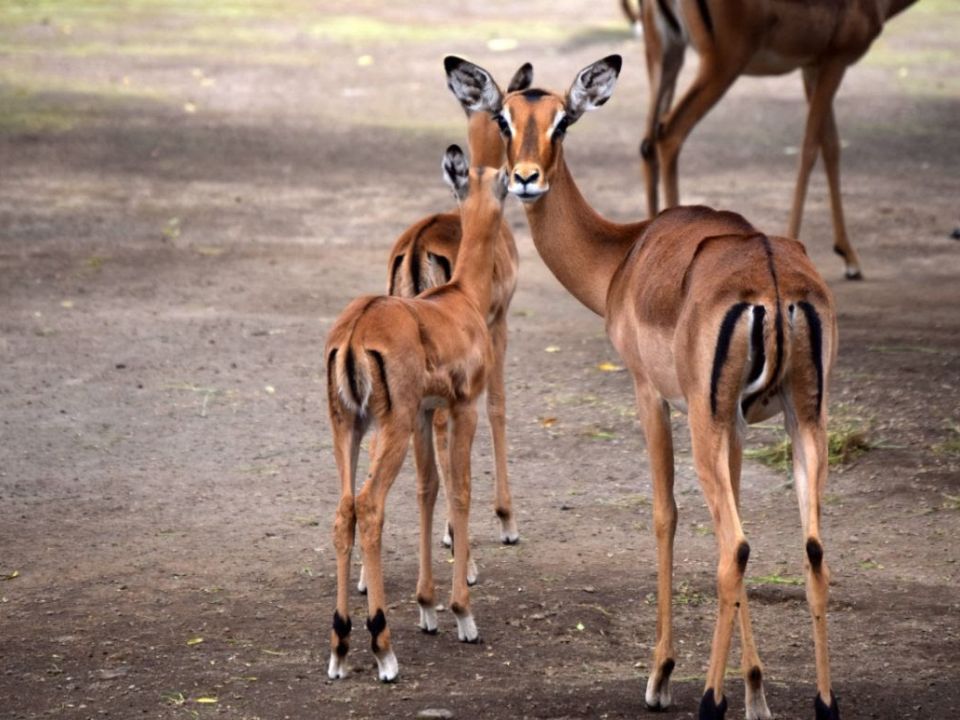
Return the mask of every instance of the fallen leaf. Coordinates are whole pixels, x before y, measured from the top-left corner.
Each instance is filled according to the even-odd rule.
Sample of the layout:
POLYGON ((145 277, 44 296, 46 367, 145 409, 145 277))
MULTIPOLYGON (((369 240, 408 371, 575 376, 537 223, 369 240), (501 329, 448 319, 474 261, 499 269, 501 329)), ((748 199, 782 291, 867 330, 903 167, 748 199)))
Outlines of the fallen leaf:
POLYGON ((214 257, 222 255, 225 251, 225 249, 221 247, 211 246, 195 246, 194 251, 198 254, 203 256, 214 257))
POLYGON ((270 385, 268 385, 264 387, 264 391, 269 394, 275 394, 276 391, 274 387, 270 385))
POLYGON ((374 59, 370 54, 365 54, 357 57, 357 65, 361 67, 366 67, 370 66, 374 64, 374 59))
POLYGON ((197 109, 196 105, 192 102, 188 102, 184 103, 183 108, 184 112, 188 114, 194 114, 197 109))
POLYGON ((214 697, 199 697, 195 699, 195 703, 202 704, 215 704, 218 702, 218 698, 214 697))
POLYGON ((518 47, 518 40, 511 38, 492 38, 487 43, 488 49, 493 52, 501 52, 513 50, 518 47))
POLYGON ((204 642, 204 638, 200 637, 195 637, 187 640, 186 643, 189 646, 194 646, 200 644, 204 642))
POLYGON ((555 353, 560 352, 561 348, 555 345, 551 345, 544 348, 545 353, 546 352, 551 353, 555 353))
POLYGON ((550 416, 552 417, 543 417, 538 419, 538 420, 542 427, 548 428, 553 426, 558 422, 558 418, 550 416))
POLYGON ((63 300, 60 304, 62 308, 70 309, 74 307, 74 302, 71 300, 63 300))
POLYGON ((606 361, 597 365, 597 369, 604 372, 619 372, 624 371, 625 367, 617 365, 608 361, 606 361))
POLYGON ((0 579, 5 581, 10 580, 17 578, 20 574, 19 570, 15 570, 1 577, 0 579))
POLYGON ((582 631, 586 628, 585 627, 582 622, 578 622, 576 626, 576 630, 581 631, 582 631))

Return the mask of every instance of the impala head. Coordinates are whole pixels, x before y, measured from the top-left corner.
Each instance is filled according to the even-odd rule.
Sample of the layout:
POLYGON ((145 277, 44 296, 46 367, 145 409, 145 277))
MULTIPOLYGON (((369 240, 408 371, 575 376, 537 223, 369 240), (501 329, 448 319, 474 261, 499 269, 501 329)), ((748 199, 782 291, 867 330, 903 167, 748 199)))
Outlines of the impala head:
POLYGON ((535 201, 549 189, 566 129, 588 111, 602 106, 612 94, 622 63, 620 55, 611 55, 588 66, 579 72, 565 95, 537 89, 522 89, 503 93, 486 70, 460 58, 448 56, 445 60, 449 88, 469 112, 485 111, 494 118, 506 145, 506 161, 509 177, 509 191, 525 202, 535 201))
POLYGON ((442 169, 444 179, 465 211, 471 208, 480 209, 487 203, 494 203, 499 209, 507 193, 506 173, 502 168, 480 167, 469 167, 466 157, 458 145, 450 145, 443 156, 442 169))

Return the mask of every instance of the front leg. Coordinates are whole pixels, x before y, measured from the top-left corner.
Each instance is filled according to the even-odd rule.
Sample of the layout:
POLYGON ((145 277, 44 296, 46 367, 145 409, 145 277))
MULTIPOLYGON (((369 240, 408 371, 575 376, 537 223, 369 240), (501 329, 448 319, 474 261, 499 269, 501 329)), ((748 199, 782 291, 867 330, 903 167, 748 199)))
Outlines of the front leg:
POLYGON ((653 490, 653 510, 658 562, 656 643, 652 668, 645 694, 645 703, 652 709, 666 709, 671 703, 670 677, 675 665, 676 654, 673 642, 672 613, 672 579, 674 538, 677 524, 677 509, 674 497, 674 468, 672 438, 668 405, 644 380, 635 376, 634 380, 639 416, 641 420, 648 450, 653 490))
POLYGON ((514 511, 508 478, 507 463, 505 371, 505 358, 507 339, 506 314, 502 313, 490 327, 491 343, 493 347, 493 362, 488 379, 487 392, 487 412, 490 425, 495 462, 495 512, 500 521, 500 539, 503 544, 517 544, 520 536, 514 511))
POLYGON ((476 405, 467 403, 451 406, 450 473, 445 480, 453 537, 454 567, 450 607, 456 618, 458 626, 458 636, 461 641, 475 643, 479 641, 479 634, 470 607, 468 580, 468 565, 470 549, 468 530, 469 509, 471 496, 471 476, 470 455, 477 422, 476 405))
POLYGON ((420 562, 417 586, 417 600, 420 610, 420 627, 423 632, 434 635, 437 631, 437 618, 434 581, 432 573, 432 525, 434 509, 439 486, 439 479, 434 455, 432 431, 434 410, 427 410, 418 414, 417 426, 414 432, 414 449, 417 479, 417 489, 420 514, 420 562))

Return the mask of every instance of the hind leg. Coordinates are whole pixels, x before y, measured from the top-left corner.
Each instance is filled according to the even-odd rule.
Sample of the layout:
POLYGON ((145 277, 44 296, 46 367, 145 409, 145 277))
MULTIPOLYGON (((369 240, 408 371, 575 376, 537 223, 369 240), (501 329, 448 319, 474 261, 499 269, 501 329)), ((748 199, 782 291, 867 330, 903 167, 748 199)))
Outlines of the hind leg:
POLYGON ((478 418, 474 404, 462 404, 451 407, 450 475, 445 478, 453 536, 454 567, 452 592, 450 606, 458 624, 458 637, 462 642, 478 643, 479 635, 470 607, 468 573, 469 549, 468 518, 471 495, 470 455, 478 418))
POLYGON ((431 543, 434 511, 439 485, 439 477, 435 461, 432 435, 434 411, 429 410, 418 413, 417 427, 414 433, 414 448, 417 476, 417 490, 420 513, 420 563, 417 587, 417 600, 420 610, 420 627, 423 632, 434 635, 437 631, 437 619, 434 578, 432 572, 432 548, 431 543))
POLYGON ((381 681, 390 682, 396 679, 399 670, 397 661, 391 645, 390 632, 387 626, 385 611, 386 606, 382 567, 382 534, 386 497, 403 463, 412 429, 412 422, 402 422, 394 416, 381 425, 376 451, 367 480, 357 495, 355 503, 364 563, 368 584, 368 612, 367 627, 371 635, 371 645, 378 664, 378 676, 381 681))
POLYGON ((349 635, 353 626, 349 614, 349 580, 351 556, 355 538, 356 516, 354 499, 355 481, 361 434, 361 428, 354 417, 347 417, 336 411, 331 418, 334 440, 334 451, 341 487, 340 500, 335 514, 333 538, 337 559, 337 597, 330 639, 331 649, 327 675, 332 679, 342 679, 347 675, 346 658, 349 648, 349 635))
POLYGON ((505 408, 506 398, 504 372, 507 332, 505 315, 501 315, 490 328, 491 340, 494 352, 494 362, 490 371, 487 389, 487 413, 490 425, 495 462, 495 512, 500 521, 500 539, 503 544, 516 544, 519 540, 519 532, 513 506, 507 470, 506 412, 505 408))

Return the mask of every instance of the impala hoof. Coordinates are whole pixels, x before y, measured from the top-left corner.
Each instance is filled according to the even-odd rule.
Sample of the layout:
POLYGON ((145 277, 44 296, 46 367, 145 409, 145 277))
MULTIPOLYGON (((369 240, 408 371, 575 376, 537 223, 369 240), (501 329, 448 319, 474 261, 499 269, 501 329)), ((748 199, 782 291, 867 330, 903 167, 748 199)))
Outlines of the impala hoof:
POLYGON ((674 659, 667 659, 661 665, 659 671, 652 674, 648 680, 645 695, 645 703, 648 709, 655 711, 662 711, 668 709, 672 702, 670 683, 670 676, 675 666, 674 659))
POLYGON ((361 565, 359 576, 357 584, 357 591, 361 594, 366 595, 367 591, 367 586, 365 574, 365 570, 363 565, 361 565))
POLYGON ((478 581, 478 569, 472 555, 468 561, 467 576, 467 586, 474 586, 478 581))
POLYGON ((347 675, 346 658, 340 656, 335 652, 331 652, 328 668, 328 676, 331 680, 344 679, 347 675))
POLYGON ((702 698, 699 709, 698 720, 724 720, 727 707, 727 700, 725 696, 721 698, 720 702, 716 703, 713 688, 708 688, 702 698))
POLYGON ((839 720, 840 716, 836 698, 831 692, 831 701, 829 707, 824 703, 819 694, 816 696, 815 703, 816 720, 839 720))
POLYGON ((509 545, 513 545, 517 543, 520 537, 516 521, 510 512, 499 508, 496 513, 500 521, 500 539, 502 544, 509 545))
POLYGON ((451 549, 453 545, 453 540, 451 527, 448 523, 445 527, 445 531, 441 541, 442 546, 446 548, 451 549))
POLYGON ((858 281, 864 279, 864 277, 859 269, 847 269, 845 272, 845 279, 850 280, 858 281))
POLYGON ((420 617, 419 626, 422 632, 433 635, 437 634, 438 630, 438 623, 436 607, 419 605, 420 617))
POLYGON ((397 679, 399 672, 399 667, 397 659, 391 648, 375 656, 378 664, 378 678, 381 682, 388 683, 392 683, 397 679))
POLYGON ((472 614, 469 611, 462 614, 455 614, 457 624, 458 636, 459 641, 474 644, 478 643, 480 639, 478 630, 472 614))

